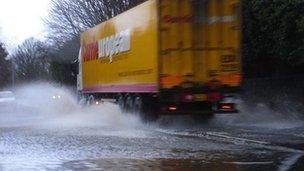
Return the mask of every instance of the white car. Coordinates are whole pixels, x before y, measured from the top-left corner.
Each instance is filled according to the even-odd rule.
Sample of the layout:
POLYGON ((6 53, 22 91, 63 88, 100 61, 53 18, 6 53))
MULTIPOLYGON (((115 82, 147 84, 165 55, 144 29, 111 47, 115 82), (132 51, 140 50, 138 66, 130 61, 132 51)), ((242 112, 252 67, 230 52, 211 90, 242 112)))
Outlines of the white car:
POLYGON ((16 100, 14 94, 10 91, 0 91, 0 113, 7 112, 9 112, 14 111, 14 110, 16 106, 15 102, 16 100))

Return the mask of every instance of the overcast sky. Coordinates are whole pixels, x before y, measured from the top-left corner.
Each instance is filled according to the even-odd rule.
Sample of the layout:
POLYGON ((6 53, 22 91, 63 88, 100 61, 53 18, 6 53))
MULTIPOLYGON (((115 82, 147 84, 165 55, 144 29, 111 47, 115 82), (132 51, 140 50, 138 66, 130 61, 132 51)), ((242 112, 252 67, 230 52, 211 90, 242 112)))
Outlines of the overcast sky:
POLYGON ((19 44, 27 38, 32 37, 42 38, 45 33, 44 25, 42 19, 47 16, 50 0, 0 0, 0 36, 2 40, 8 45, 10 50, 15 46, 19 44))

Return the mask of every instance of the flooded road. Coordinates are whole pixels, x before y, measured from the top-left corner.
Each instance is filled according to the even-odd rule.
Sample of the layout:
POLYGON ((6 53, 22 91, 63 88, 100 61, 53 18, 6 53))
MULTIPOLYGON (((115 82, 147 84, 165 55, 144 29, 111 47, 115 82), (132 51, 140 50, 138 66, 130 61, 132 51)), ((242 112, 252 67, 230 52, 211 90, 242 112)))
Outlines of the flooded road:
MULTIPOLYGON (((43 105, 39 97, 31 96, 31 103, 35 102, 35 109, 20 110, 14 113, 1 113, 0 122, 0 170, 304 170, 304 121, 298 118, 287 119, 278 115, 271 114, 265 115, 269 111, 260 104, 256 111, 248 111, 235 115, 217 115, 208 121, 195 119, 187 116, 169 117, 163 117, 154 123, 142 123, 136 115, 122 113, 116 105, 108 103, 88 108, 79 108, 70 96, 56 89, 51 89, 66 97, 59 102, 42 102, 48 106, 43 105)), ((23 96, 28 91, 23 89, 23 96)))

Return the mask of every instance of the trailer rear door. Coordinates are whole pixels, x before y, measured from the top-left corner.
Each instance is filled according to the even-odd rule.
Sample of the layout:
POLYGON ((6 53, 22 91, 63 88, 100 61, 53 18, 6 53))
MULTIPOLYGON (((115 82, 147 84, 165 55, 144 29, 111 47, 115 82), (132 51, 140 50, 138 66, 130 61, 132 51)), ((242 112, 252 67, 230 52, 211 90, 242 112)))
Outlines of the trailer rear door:
POLYGON ((162 88, 170 88, 176 86, 182 86, 186 83, 195 83, 192 85, 203 85, 207 83, 211 80, 218 80, 223 84, 230 86, 239 86, 240 82, 241 69, 240 62, 240 5, 239 0, 160 0, 160 69, 161 71, 160 80, 162 88))

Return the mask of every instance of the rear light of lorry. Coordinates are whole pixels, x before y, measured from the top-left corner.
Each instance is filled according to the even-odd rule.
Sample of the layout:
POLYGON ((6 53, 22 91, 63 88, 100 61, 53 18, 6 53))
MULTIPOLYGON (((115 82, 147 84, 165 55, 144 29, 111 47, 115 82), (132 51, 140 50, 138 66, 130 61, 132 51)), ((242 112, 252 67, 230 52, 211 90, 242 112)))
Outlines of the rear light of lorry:
POLYGON ((177 109, 177 106, 169 106, 168 109, 168 111, 172 112, 177 111, 178 107, 177 109))
POLYGON ((161 110, 162 108, 162 112, 174 112, 178 111, 178 107, 175 105, 164 105, 166 106, 162 106, 161 110))
POLYGON ((235 109, 235 107, 234 103, 222 103, 218 104, 218 110, 225 111, 230 111, 235 109))

